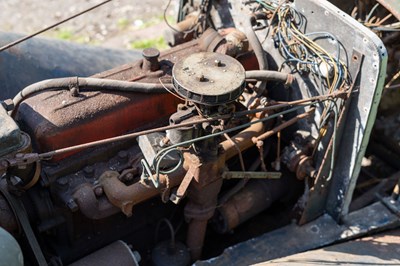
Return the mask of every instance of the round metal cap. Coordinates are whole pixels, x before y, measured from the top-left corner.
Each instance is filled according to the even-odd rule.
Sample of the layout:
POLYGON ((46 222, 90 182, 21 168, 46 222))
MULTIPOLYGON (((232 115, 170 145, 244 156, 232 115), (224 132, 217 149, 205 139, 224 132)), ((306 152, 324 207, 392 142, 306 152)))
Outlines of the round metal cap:
POLYGON ((233 101, 241 95, 245 86, 245 71, 242 65, 235 59, 224 54, 208 52, 200 52, 188 56, 175 64, 172 71, 173 79, 173 83, 176 91, 182 96, 194 102, 206 105, 219 105, 233 101))

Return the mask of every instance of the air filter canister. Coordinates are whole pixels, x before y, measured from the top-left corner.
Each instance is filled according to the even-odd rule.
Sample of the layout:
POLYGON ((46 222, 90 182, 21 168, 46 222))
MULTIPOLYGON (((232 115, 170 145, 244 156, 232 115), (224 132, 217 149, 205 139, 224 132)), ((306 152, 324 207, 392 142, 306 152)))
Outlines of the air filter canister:
POLYGON ((245 85, 245 71, 242 65, 235 59, 224 54, 208 52, 200 52, 188 56, 175 64, 172 71, 173 77, 173 84, 177 92, 183 97, 196 103, 213 106, 231 102, 237 99, 243 92, 245 85))

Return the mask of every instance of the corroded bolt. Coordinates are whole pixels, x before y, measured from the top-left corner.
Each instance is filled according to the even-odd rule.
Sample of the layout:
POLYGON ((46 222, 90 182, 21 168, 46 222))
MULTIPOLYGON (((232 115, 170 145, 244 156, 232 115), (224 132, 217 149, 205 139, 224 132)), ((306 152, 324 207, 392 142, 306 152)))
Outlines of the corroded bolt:
POLYGON ((74 200, 75 199, 70 199, 66 204, 69 209, 73 212, 76 212, 79 208, 77 204, 74 200))
POLYGON ((118 154, 118 158, 124 162, 126 162, 128 160, 129 156, 128 152, 126 151, 119 151, 118 154))
POLYGON ((79 89, 75 86, 70 89, 70 93, 72 97, 78 97, 79 95, 79 89))
POLYGON ((57 180, 57 184, 61 186, 63 186, 67 185, 69 180, 68 179, 67 177, 62 177, 58 179, 57 180))
POLYGON ((198 81, 203 82, 205 81, 205 79, 204 75, 200 75, 197 77, 198 81))
POLYGON ((89 176, 87 177, 92 177, 94 173, 94 168, 91 166, 86 166, 83 170, 85 175, 89 176))
POLYGON ((131 181, 133 179, 134 175, 132 173, 128 173, 125 177, 125 181, 131 181))
POLYGON ((94 191, 95 195, 99 197, 99 196, 103 195, 103 193, 104 191, 102 186, 98 186, 94 188, 94 191))
POLYGON ((18 186, 23 184, 23 183, 22 179, 16 176, 11 176, 10 179, 11 185, 14 186, 18 186))

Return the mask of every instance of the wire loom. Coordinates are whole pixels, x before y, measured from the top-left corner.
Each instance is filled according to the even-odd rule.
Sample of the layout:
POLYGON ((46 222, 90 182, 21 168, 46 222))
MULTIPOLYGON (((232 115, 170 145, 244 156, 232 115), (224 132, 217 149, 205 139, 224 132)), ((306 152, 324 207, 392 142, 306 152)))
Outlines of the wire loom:
MULTIPOLYGON (((328 32, 319 32, 303 33, 307 22, 305 17, 295 9, 293 4, 289 0, 271 1, 254 0, 246 3, 258 3, 257 11, 262 10, 268 13, 272 13, 270 28, 267 35, 271 32, 276 47, 285 61, 281 65, 279 70, 282 70, 285 65, 289 67, 291 73, 297 73, 301 75, 311 75, 319 82, 318 86, 323 94, 329 94, 338 91, 346 91, 350 87, 351 79, 346 64, 341 61, 340 44, 336 37, 332 34, 328 32), (336 44, 336 48, 335 55, 328 52, 316 42, 327 38, 336 44)), ((313 153, 314 156, 321 140, 328 134, 328 123, 333 119, 333 131, 331 136, 334 144, 335 142, 338 116, 343 103, 336 99, 332 99, 325 102, 318 125, 319 135, 313 153)), ((330 178, 333 167, 335 155, 335 150, 333 146, 331 157, 331 170, 328 179, 330 178)))

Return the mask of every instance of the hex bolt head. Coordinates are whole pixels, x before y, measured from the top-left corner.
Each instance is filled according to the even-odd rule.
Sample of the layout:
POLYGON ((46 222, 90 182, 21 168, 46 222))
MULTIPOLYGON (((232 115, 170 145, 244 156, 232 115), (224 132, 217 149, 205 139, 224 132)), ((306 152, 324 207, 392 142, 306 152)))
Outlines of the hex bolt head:
POLYGON ((205 81, 205 79, 204 75, 200 75, 197 77, 198 81, 203 82, 205 81))
POLYGON ((91 166, 86 166, 83 170, 85 175, 89 176, 87 177, 92 177, 94 174, 94 168, 91 166))
POLYGON ((122 151, 124 150, 118 152, 118 158, 123 161, 126 162, 128 159, 129 155, 127 151, 122 151))
POLYGON ((222 65, 220 60, 215 60, 214 62, 215 66, 220 67, 222 65))
POLYGON ((68 179, 67 177, 62 177, 57 179, 57 184, 61 186, 63 186, 67 185, 69 180, 68 179))
POLYGON ((23 183, 22 179, 16 176, 11 176, 10 179, 11 185, 14 186, 18 186, 23 184, 23 183))
POLYGON ((125 177, 125 181, 131 181, 133 179, 134 175, 132 173, 128 173, 125 177))
POLYGON ((79 211, 78 210, 79 208, 74 199, 70 199, 66 204, 69 209, 73 212, 79 211))

